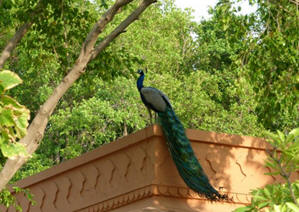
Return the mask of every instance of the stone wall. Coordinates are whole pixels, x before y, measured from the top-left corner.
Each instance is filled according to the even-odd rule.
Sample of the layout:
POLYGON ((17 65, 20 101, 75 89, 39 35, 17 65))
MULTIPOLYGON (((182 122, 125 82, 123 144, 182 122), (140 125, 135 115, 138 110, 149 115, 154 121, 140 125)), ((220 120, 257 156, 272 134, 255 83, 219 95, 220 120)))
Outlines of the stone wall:
MULTIPOLYGON (((94 211, 103 212, 107 211, 120 212, 137 212, 163 211, 167 212, 200 211, 230 211, 237 207, 247 204, 250 200, 250 190, 282 179, 264 175, 268 170, 263 166, 266 155, 265 149, 269 147, 262 139, 251 137, 214 133, 197 130, 186 130, 187 136, 191 140, 194 151, 208 176, 212 185, 221 192, 229 195, 229 200, 221 202, 211 202, 187 188, 178 173, 167 149, 161 129, 155 125, 142 130, 100 147, 77 158, 68 161, 20 181, 16 184, 23 188, 29 188, 34 196, 36 204, 32 207, 22 194, 17 195, 24 212, 42 211, 47 212, 64 211, 80 211, 85 212, 94 211)), ((0 207, 1 211, 16 211, 12 208, 7 209, 0 207)))

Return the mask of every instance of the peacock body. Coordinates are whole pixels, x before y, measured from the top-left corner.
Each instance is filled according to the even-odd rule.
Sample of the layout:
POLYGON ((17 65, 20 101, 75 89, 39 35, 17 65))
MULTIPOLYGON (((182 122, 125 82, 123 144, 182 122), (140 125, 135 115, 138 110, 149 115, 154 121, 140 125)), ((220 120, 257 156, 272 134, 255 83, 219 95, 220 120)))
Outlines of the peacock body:
POLYGON ((180 175, 189 188, 200 194, 204 195, 211 200, 215 200, 227 198, 225 195, 220 195, 217 190, 215 190, 209 182, 208 178, 196 157, 191 146, 190 142, 186 136, 184 128, 182 124, 176 115, 172 107, 168 98, 164 93, 157 89, 152 87, 143 87, 144 76, 145 77, 143 70, 137 70, 140 75, 137 81, 137 87, 140 93, 141 98, 146 107, 150 110, 155 111, 158 115, 160 124, 167 141, 167 145, 170 152, 172 158, 175 164, 180 175))

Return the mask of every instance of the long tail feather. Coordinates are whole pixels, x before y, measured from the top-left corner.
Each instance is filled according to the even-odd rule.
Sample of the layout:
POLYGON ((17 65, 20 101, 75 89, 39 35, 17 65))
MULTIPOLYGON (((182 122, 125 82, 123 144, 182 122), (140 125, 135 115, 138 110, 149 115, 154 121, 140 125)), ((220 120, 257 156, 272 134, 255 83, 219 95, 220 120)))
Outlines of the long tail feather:
POLYGON ((224 199, 227 197, 225 195, 221 195, 213 188, 209 182, 209 180, 200 164, 195 156, 192 148, 190 142, 186 136, 184 128, 180 121, 175 114, 171 107, 168 105, 165 112, 158 112, 159 120, 166 138, 168 147, 174 162, 175 162, 177 168, 180 175, 183 179, 186 184, 193 190, 205 196, 209 199, 214 200, 220 199, 224 199))

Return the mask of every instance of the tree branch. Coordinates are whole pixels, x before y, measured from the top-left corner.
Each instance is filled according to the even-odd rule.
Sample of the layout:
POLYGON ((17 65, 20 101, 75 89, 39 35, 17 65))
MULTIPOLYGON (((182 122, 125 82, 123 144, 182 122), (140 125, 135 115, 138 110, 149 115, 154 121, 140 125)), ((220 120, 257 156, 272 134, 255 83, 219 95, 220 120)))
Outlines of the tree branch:
POLYGON ((32 22, 27 22, 21 27, 19 29, 15 34, 10 40, 6 46, 5 47, 1 54, 0 59, 0 69, 2 69, 6 61, 10 56, 12 52, 18 43, 22 38, 31 26, 32 24, 32 22))
MULTIPOLYGON (((40 11, 42 7, 40 6, 42 5, 41 1, 39 1, 31 15, 30 21, 29 21, 21 26, 7 44, 3 50, 0 57, 0 69, 2 69, 6 60, 10 57, 12 52, 15 48, 16 46, 24 36, 29 29, 33 23, 33 21, 36 16, 40 11)), ((0 4, 1 6, 1 1, 0 4)))
POLYGON ((299 5, 299 1, 297 0, 290 0, 288 1, 296 5, 297 7, 299 5))
MULTIPOLYGON (((24 144, 27 150, 30 155, 37 149, 44 134, 45 129, 49 119, 59 100, 64 94, 80 76, 84 72, 85 68, 90 60, 94 58, 93 56, 92 58, 94 46, 99 35, 103 30, 107 24, 113 20, 113 18, 120 8, 131 2, 133 0, 117 0, 115 4, 108 10, 94 26, 93 28, 87 36, 86 39, 82 45, 81 51, 75 63, 69 72, 64 78, 60 84, 54 89, 53 93, 41 107, 30 125, 28 129, 27 134, 24 138, 20 140, 20 143, 24 144)), ((13 176, 18 169, 26 162, 28 158, 20 156, 13 160, 11 159, 7 160, 0 174, 0 191, 2 190, 13 176)), ((138 8, 134 11, 139 11, 137 16, 133 18, 126 22, 126 26, 132 23, 150 4, 156 2, 153 0, 144 0, 141 4, 143 9, 138 8)), ((98 53, 104 49, 117 35, 114 35, 114 37, 110 36, 108 40, 106 39, 100 43, 101 49, 97 48, 98 53), (105 42, 105 44, 101 43, 105 42)))
POLYGON ((138 18, 143 11, 151 4, 156 2, 158 0, 143 0, 135 11, 134 11, 117 27, 97 46, 96 47, 92 55, 92 58, 90 59, 94 59, 102 50, 108 46, 108 44, 124 31, 131 23, 138 19, 138 18))

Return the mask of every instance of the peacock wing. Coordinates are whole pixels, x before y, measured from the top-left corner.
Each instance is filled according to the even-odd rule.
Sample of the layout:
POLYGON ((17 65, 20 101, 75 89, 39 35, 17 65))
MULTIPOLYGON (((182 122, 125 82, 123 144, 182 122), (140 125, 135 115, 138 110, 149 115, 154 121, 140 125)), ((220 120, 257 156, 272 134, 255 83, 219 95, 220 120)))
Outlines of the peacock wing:
POLYGON ((165 111, 167 104, 170 104, 168 99, 166 95, 164 94, 159 90, 155 88, 149 87, 143 87, 140 91, 144 98, 146 102, 153 110, 161 112, 165 111))

